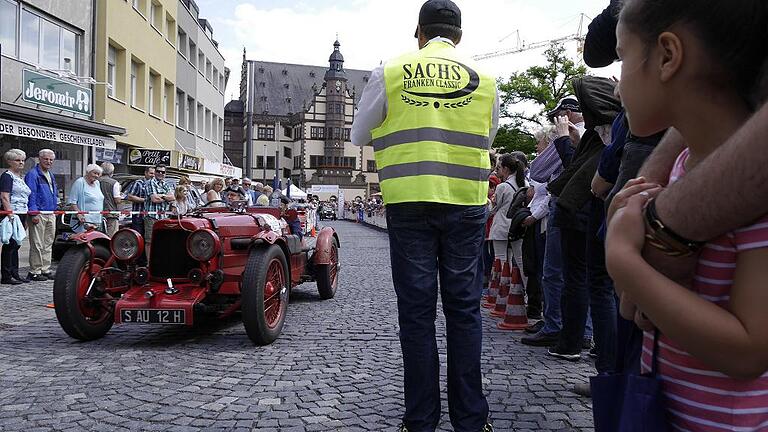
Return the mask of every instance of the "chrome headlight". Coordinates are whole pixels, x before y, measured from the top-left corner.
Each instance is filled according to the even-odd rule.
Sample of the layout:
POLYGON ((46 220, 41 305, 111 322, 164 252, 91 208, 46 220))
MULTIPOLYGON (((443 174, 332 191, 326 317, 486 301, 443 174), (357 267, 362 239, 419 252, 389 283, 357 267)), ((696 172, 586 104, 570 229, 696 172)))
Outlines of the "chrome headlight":
POLYGON ((131 229, 126 228, 120 230, 114 234, 111 240, 110 247, 113 254, 118 260, 126 261, 131 260, 137 257, 142 253, 144 246, 143 238, 135 231, 131 229))
POLYGON ((201 229, 196 231, 187 238, 187 251, 192 258, 198 261, 207 261, 214 257, 220 250, 220 241, 217 235, 213 231, 206 229, 201 229))

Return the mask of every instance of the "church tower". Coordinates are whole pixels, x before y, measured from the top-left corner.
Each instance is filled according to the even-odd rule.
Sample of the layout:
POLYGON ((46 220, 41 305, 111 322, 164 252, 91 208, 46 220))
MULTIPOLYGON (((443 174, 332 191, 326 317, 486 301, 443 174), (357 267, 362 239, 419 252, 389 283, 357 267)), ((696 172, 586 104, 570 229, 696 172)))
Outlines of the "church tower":
POLYGON ((344 58, 340 50, 340 44, 337 39, 333 44, 334 50, 329 57, 329 68, 326 72, 324 77, 326 96, 325 146, 324 147, 325 165, 319 174, 323 176, 325 184, 347 184, 352 176, 352 168, 343 166, 342 159, 344 157, 345 141, 347 89, 348 79, 343 66, 344 58))

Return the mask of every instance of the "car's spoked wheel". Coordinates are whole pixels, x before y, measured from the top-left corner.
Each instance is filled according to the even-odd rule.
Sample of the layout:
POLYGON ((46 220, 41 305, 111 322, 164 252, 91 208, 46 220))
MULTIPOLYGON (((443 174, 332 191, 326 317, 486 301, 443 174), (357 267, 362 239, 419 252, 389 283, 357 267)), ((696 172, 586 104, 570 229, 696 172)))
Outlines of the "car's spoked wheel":
POLYGON ((339 271, 338 246, 336 239, 334 238, 332 244, 329 263, 325 264, 316 265, 316 277, 319 295, 323 299, 330 299, 334 297, 337 288, 339 271))
POLYGON ((74 338, 82 340, 91 340, 103 337, 113 325, 114 319, 114 313, 109 297, 99 296, 99 291, 93 287, 91 274, 95 274, 103 268, 110 255, 106 247, 99 245, 94 245, 93 273, 89 273, 88 268, 90 264, 90 251, 85 247, 75 247, 67 251, 58 266, 54 283, 53 292, 56 316, 61 326, 67 334, 74 338))
POLYGON ((267 271, 264 292, 264 312, 266 324, 268 328, 273 329, 282 321, 282 316, 284 312, 282 305, 287 299, 288 290, 286 288, 282 264, 278 258, 274 258, 269 264, 267 271))
POLYGON ((279 246, 274 245, 266 247, 260 247, 251 249, 241 285, 241 309, 244 326, 249 337, 255 344, 264 345, 272 343, 281 333, 285 320, 288 302, 288 269, 286 257, 279 246))

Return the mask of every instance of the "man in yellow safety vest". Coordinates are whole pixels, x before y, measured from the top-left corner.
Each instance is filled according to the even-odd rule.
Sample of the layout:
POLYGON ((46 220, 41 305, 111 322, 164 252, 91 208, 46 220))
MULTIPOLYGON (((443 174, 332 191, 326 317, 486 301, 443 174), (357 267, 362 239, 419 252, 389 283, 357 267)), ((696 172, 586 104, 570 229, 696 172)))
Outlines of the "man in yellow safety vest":
POLYGON ((400 337, 403 356, 405 409, 401 431, 435 431, 441 415, 438 354, 435 335, 438 282, 446 321, 448 364, 448 400, 451 423, 455 431, 493 431, 488 419, 488 404, 482 390, 481 357, 482 326, 480 308, 482 275, 481 250, 486 219, 487 183, 490 170, 489 149, 498 128, 498 98, 495 78, 479 71, 471 60, 459 54, 455 47, 461 40, 461 11, 451 0, 429 0, 421 7, 416 35, 420 49, 391 60, 374 70, 361 98, 350 137, 356 145, 373 144, 381 189, 386 208, 394 286, 398 302, 400 337))

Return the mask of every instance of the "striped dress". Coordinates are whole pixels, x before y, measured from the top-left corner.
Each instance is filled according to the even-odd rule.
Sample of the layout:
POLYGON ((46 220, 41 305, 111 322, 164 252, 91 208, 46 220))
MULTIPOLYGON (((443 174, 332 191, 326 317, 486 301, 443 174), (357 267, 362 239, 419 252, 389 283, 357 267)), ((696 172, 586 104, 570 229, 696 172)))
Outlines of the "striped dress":
MULTIPOLYGON (((659 374, 662 379, 669 417, 674 430, 714 432, 731 431, 768 431, 768 373, 758 379, 750 381, 739 381, 713 369, 684 351, 672 340, 661 335, 659 349, 659 374)), ((701 297, 725 309, 729 308, 730 293, 735 272, 738 253, 754 249, 768 247, 768 215, 754 224, 726 234, 705 245, 699 259, 692 289, 701 297)), ((653 344, 653 333, 646 332, 644 336, 642 359, 643 372, 650 372, 653 344)), ((687 150, 679 156, 670 176, 670 182, 674 182, 685 174, 684 164, 688 156, 687 150)))

